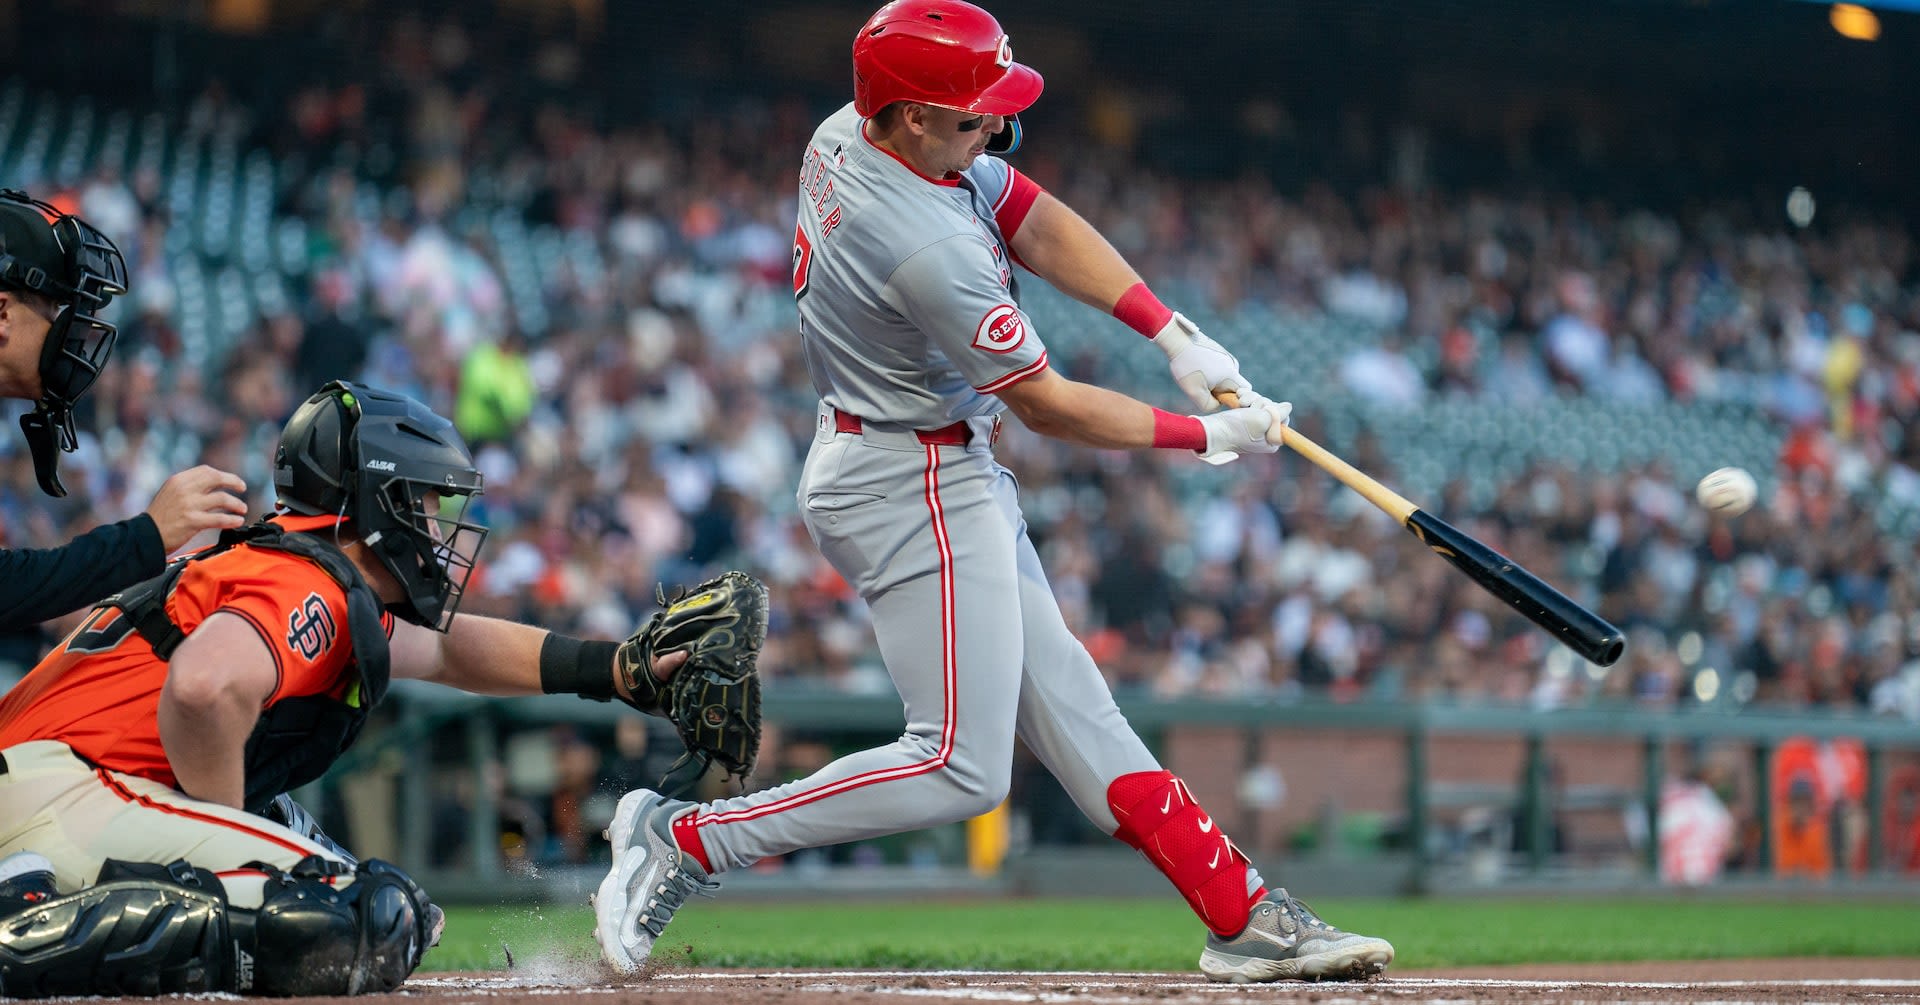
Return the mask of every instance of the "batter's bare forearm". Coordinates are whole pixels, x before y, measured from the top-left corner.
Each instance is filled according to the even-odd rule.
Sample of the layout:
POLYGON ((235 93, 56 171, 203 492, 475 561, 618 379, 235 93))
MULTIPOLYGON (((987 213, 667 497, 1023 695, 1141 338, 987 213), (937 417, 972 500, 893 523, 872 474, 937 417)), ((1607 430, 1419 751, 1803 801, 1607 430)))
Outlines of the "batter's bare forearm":
POLYGON ((1155 411, 1151 406, 1116 391, 1063 378, 1050 371, 998 392, 1022 423, 1036 433, 1080 445, 1104 449, 1142 449, 1154 446, 1155 411))
POLYGON ((1011 242, 1013 249, 1029 268, 1060 291, 1105 313, 1111 312, 1119 298, 1142 277, 1097 230, 1063 202, 1048 193, 1042 192, 1011 242))

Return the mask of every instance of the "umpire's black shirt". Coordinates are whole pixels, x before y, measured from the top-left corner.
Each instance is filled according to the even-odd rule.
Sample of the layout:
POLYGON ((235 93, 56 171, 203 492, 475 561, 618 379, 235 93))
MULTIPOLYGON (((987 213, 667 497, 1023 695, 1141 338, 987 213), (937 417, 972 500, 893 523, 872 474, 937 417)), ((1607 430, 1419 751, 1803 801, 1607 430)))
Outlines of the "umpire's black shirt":
POLYGON ((143 513, 122 522, 101 526, 56 549, 0 549, 0 633, 19 632, 88 605, 164 571, 166 554, 159 532, 151 517, 143 513))

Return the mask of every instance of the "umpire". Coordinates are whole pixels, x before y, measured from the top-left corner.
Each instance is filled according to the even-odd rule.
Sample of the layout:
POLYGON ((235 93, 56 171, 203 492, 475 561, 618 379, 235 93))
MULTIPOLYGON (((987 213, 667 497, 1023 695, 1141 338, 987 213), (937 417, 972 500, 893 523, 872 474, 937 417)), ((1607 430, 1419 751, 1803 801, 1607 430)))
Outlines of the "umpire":
MULTIPOLYGON (((99 315, 115 297, 126 293, 127 267, 114 242, 83 220, 15 189, 0 190, 0 396, 36 402, 20 419, 40 488, 51 497, 67 494, 57 474, 58 454, 78 448, 72 409, 98 377, 113 348, 117 329, 99 315)), ((0 548, 0 635, 23 632, 163 571, 166 555, 204 529, 241 527, 246 513, 245 484, 239 477, 203 464, 168 478, 143 514, 95 529, 60 548, 41 550, 0 548)), ((0 523, 0 545, 9 541, 0 523)))

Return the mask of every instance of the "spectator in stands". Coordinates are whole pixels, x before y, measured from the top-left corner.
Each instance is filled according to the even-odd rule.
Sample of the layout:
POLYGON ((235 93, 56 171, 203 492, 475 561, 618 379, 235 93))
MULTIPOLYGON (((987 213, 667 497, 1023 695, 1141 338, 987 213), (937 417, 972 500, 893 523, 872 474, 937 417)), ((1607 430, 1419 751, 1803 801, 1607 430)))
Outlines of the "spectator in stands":
POLYGON ((1886 864, 1889 868, 1909 874, 1920 874, 1920 769, 1908 768, 1891 783, 1885 822, 1886 864))
POLYGON ((1603 385, 1607 379, 1611 356, 1608 335, 1601 325, 1601 306, 1593 279, 1584 273, 1571 271, 1557 278, 1554 289, 1561 310, 1547 324, 1542 336, 1546 360, 1555 380, 1579 390, 1590 389, 1603 385))
POLYGON ((460 366, 458 398, 453 417, 457 427, 476 447, 509 442, 537 403, 537 389, 524 353, 526 339, 515 329, 496 341, 483 342, 468 353, 460 366))
POLYGON ((1788 783, 1784 811, 1775 814, 1773 839, 1774 871, 1777 876, 1825 880, 1832 875, 1834 866, 1831 836, 1827 815, 1819 809, 1814 780, 1806 775, 1795 775, 1788 783))
POLYGON ((1737 833, 1736 821, 1710 782, 1708 769, 1704 761, 1697 761, 1682 777, 1668 778, 1662 786, 1658 815, 1659 869, 1662 882, 1695 887, 1716 881, 1734 850, 1737 833))

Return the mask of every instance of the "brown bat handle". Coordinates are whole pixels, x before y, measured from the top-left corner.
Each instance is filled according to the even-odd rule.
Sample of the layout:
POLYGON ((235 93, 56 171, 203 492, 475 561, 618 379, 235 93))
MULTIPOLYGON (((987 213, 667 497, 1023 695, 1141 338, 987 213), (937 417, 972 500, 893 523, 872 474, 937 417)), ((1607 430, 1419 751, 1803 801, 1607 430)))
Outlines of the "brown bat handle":
MULTIPOLYGON (((1281 442, 1319 467, 1356 492, 1404 526, 1409 518, 1419 507, 1287 425, 1281 427, 1281 442)), ((1227 408, 1240 408, 1237 394, 1230 391, 1217 391, 1214 396, 1227 408)))

